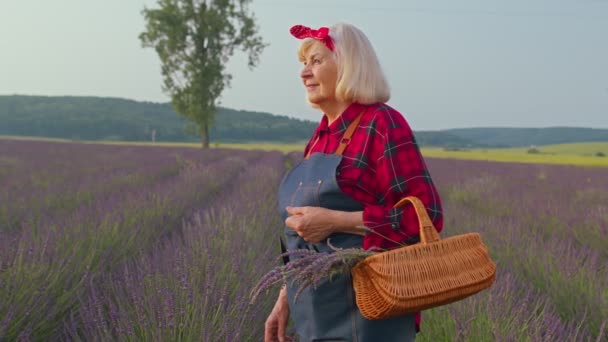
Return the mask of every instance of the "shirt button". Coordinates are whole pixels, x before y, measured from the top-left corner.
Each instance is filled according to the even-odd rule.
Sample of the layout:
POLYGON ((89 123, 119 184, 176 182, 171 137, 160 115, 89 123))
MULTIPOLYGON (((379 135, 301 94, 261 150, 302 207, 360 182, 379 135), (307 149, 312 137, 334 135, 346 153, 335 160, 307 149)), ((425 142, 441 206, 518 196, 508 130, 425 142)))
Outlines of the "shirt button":
POLYGON ((392 225, 391 223, 391 227, 393 230, 397 230, 397 225, 393 223, 392 225))

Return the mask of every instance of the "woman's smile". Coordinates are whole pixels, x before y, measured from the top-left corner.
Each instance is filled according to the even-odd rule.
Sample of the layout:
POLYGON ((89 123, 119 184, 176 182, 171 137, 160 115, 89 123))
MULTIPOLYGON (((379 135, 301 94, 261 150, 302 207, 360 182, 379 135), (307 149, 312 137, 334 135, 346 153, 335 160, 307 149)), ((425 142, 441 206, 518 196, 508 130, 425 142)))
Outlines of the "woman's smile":
POLYGON ((320 85, 318 84, 306 84, 305 86, 308 91, 311 91, 315 89, 320 85))

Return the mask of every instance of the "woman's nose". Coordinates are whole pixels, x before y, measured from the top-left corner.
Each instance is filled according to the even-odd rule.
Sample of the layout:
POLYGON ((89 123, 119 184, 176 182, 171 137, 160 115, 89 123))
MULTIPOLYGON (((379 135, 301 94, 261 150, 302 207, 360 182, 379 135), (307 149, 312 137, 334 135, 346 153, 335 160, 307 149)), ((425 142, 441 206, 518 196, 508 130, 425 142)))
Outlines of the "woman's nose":
POLYGON ((308 78, 312 76, 312 71, 311 73, 310 67, 306 66, 305 65, 301 71, 300 75, 302 79, 308 78))

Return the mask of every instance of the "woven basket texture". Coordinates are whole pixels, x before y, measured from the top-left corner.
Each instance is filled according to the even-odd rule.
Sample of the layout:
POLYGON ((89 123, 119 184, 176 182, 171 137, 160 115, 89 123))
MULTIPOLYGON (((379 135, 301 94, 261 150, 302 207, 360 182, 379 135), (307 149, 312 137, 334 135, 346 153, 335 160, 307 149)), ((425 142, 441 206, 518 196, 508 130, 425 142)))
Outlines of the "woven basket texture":
POLYGON ((421 201, 415 197, 406 197, 394 206, 397 207, 409 202, 413 204, 418 215, 420 225, 421 243, 399 248, 369 256, 353 267, 351 271, 357 304, 363 316, 369 319, 383 319, 423 310, 461 300, 491 286, 495 282, 496 266, 491 259, 487 249, 478 233, 471 233, 440 239, 421 201))

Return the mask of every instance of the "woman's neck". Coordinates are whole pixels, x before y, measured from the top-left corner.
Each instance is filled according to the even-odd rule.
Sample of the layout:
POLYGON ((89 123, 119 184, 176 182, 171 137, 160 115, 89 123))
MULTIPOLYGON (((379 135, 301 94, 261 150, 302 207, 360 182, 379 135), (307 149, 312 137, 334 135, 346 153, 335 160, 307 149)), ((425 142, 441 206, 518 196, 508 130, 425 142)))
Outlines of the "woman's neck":
POLYGON ((345 102, 339 101, 334 101, 329 103, 325 103, 318 108, 327 116, 328 122, 328 126, 334 121, 347 109, 350 104, 345 102))

